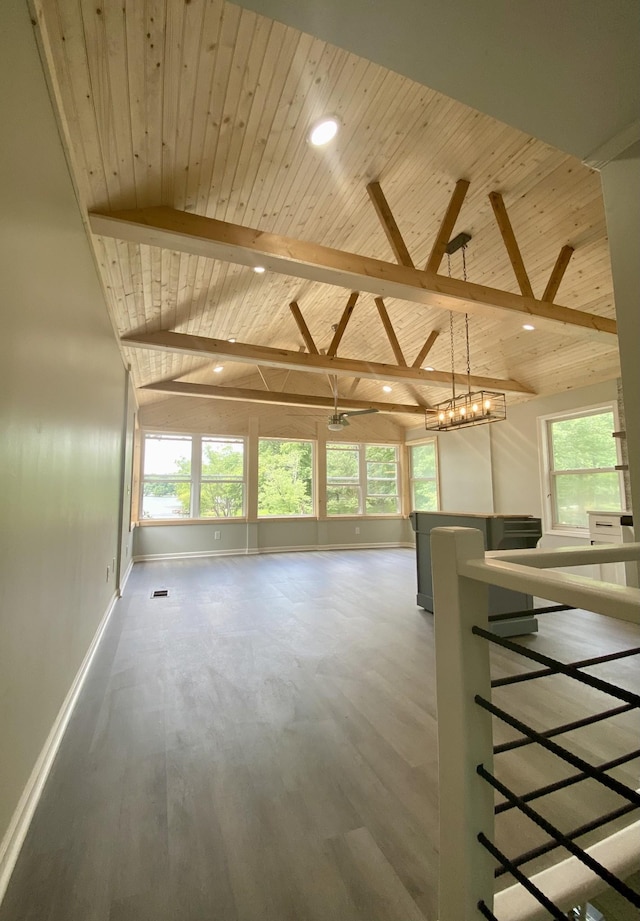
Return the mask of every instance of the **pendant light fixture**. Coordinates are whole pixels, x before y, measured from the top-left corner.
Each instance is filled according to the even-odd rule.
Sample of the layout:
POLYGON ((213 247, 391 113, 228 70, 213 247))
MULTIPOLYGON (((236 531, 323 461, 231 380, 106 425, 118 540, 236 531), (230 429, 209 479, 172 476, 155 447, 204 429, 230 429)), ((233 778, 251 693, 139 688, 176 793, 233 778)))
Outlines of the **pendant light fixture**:
MULTIPOLYGON (((450 310, 450 340, 452 397, 425 411, 425 426, 428 431, 449 431, 506 419, 506 398, 504 393, 484 390, 471 392, 470 380, 471 376, 470 363, 469 329, 468 314, 465 314, 466 367, 467 383, 466 392, 457 395, 454 365, 454 329, 453 312, 450 310)), ((446 249, 448 265, 448 273, 451 278, 451 254, 460 248, 462 252, 463 276, 467 281, 466 260, 466 244, 470 238, 467 234, 461 234, 450 242, 446 249)))

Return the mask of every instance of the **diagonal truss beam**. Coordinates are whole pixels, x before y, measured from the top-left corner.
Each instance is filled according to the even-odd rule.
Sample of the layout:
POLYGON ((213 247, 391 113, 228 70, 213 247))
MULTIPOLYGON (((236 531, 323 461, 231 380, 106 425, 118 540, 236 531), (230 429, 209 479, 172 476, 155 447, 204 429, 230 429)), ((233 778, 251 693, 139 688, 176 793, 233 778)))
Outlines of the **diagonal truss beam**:
POLYGON ((519 286, 522 294, 526 297, 533 297, 533 292, 516 238, 501 194, 497 192, 490 192, 489 197, 500 232, 519 286))
POLYGON ((354 290, 350 295, 327 352, 328 357, 334 357, 336 353, 354 309, 360 293, 354 290))
MULTIPOLYGON (((279 392, 269 392, 257 390, 209 385, 178 381, 163 381, 143 386, 139 389, 143 390, 177 395, 216 399, 274 404, 279 405, 317 407, 333 410, 334 403, 333 398, 317 395, 296 394, 279 392)), ((340 405, 342 409, 374 409, 383 413, 396 413, 416 415, 424 415, 424 407, 410 404, 400 404, 374 401, 358 400, 340 397, 340 405)))
MULTIPOLYGON (((429 372, 419 369, 362 360, 315 355, 288 350, 229 341, 169 331, 156 331, 125 336, 120 339, 124 346, 139 347, 155 350, 213 356, 234 362, 325 374, 420 384, 451 384, 451 373, 437 370, 429 372)), ((471 385, 479 388, 526 393, 536 392, 516 381, 471 375, 469 379, 471 385)), ((457 383, 466 384, 468 379, 466 374, 456 373, 455 378, 457 383)))
POLYGON ((367 184, 367 190, 397 262, 402 265, 413 268, 414 264, 409 253, 403 238, 379 183, 375 181, 367 184))
POLYGON ((432 248, 426 267, 426 271, 437 273, 460 211, 470 184, 468 180, 461 179, 456 182, 451 198, 432 248))
POLYGON ((320 354, 317 348, 302 314, 298 304, 296 301, 292 301, 289 306, 308 351, 312 354, 320 354))
POLYGON ((89 217, 92 231, 100 235, 250 266, 261 264, 268 270, 295 277, 313 280, 352 290, 367 291, 382 297, 390 296, 442 309, 496 316, 496 312, 537 319, 540 328, 548 321, 557 329, 558 323, 572 333, 606 338, 616 336, 615 320, 488 287, 310 243, 161 206, 108 214, 92 213, 89 217))
POLYGON ((406 367, 407 364, 403 354, 398 340, 394 330, 386 307, 382 298, 376 297, 375 302, 377 308, 398 365, 406 367))
POLYGON ((542 297, 542 300, 546 302, 552 302, 556 295, 559 287, 574 251, 571 246, 565 245, 561 249, 542 297))
POLYGON ((429 335, 423 346, 419 352, 412 366, 414 368, 420 368, 439 335, 439 330, 433 330, 429 335))

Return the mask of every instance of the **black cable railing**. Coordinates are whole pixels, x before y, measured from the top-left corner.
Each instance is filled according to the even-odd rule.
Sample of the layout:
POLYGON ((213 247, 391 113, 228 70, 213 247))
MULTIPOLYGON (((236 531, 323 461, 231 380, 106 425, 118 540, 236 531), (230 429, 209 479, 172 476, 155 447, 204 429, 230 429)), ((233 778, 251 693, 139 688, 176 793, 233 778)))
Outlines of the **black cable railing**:
POLYGON ((547 613, 554 613, 576 609, 572 606, 568 605, 551 605, 545 607, 531 608, 514 612, 495 614, 489 615, 488 620, 492 623, 515 618, 519 618, 529 616, 535 616, 547 613))
MULTIPOLYGON (((476 694, 475 701, 479 706, 521 734, 517 739, 494 746, 494 756, 530 744, 538 745, 577 769, 577 773, 529 792, 517 794, 482 765, 477 766, 477 773, 505 799, 495 807, 496 816, 514 808, 539 827, 549 838, 546 842, 515 857, 507 857, 483 834, 478 834, 478 841, 499 861, 494 875, 511 874, 553 918, 566 919, 566 910, 561 910, 523 873, 520 867, 560 847, 578 859, 605 883, 635 907, 640 909, 640 894, 619 878, 576 843, 577 839, 631 813, 640 806, 640 792, 632 789, 608 773, 614 768, 640 757, 640 748, 594 766, 564 746, 552 741, 552 737, 562 735, 622 715, 640 707, 640 695, 592 675, 584 673, 583 669, 640 654, 640 647, 569 663, 564 663, 479 627, 472 627, 474 634, 541 665, 542 669, 491 681, 492 688, 503 687, 552 675, 561 675, 577 681, 623 702, 619 705, 589 716, 542 731, 537 731, 485 698, 476 694), (622 805, 567 832, 563 832, 529 804, 534 801, 588 779, 594 780, 626 801, 622 805)), ((499 921, 483 901, 477 906, 482 917, 499 921)), ((535 611, 539 613, 573 609, 563 605, 535 611)), ((491 620, 507 619, 518 614, 492 616, 491 620)))

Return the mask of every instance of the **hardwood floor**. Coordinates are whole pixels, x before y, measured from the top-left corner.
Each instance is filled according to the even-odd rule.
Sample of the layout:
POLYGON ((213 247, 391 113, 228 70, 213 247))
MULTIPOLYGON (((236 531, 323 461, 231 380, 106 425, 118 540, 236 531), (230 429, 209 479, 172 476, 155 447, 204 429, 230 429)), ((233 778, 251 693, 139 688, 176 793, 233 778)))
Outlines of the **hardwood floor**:
MULTIPOLYGON (((436 713, 432 616, 416 607, 414 551, 399 550, 296 553, 137 564, 107 629, 45 789, 0 912, 1 921, 379 921, 420 921, 437 918, 438 822, 436 713), (167 598, 150 598, 156 588, 169 588, 167 598)), ((640 643, 638 629, 577 611, 544 618, 540 635, 523 641, 568 660, 640 643)), ((496 692, 496 698, 525 719, 556 724, 583 714, 597 692, 575 695, 561 677, 496 692)), ((597 762, 638 746, 638 715, 627 715, 570 736, 576 750, 597 762)), ((571 771, 551 766, 550 756, 525 748, 501 757, 501 776, 532 787, 571 771)), ((548 812, 568 826, 584 821, 594 802, 610 799, 581 785, 549 800, 548 812)), ((502 846, 538 842, 537 832, 508 812, 497 835, 502 846)), ((624 660, 597 670, 639 690, 638 660, 624 660)), ((495 675, 521 670, 510 653, 494 653, 495 675)), ((615 775, 637 786, 637 763, 617 770, 615 775)), ((498 742, 509 735, 496 726, 498 742)))

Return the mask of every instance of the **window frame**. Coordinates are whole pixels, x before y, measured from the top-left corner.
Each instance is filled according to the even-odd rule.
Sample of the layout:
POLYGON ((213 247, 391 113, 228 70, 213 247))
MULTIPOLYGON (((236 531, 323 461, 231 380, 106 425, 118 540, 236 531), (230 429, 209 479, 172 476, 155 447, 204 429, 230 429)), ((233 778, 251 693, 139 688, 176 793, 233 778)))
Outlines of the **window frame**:
POLYGON ((329 482, 328 471, 325 477, 325 500, 330 486, 353 486, 357 488, 359 499, 359 507, 357 512, 350 512, 342 514, 331 513, 328 508, 328 500, 326 500, 326 518, 331 519, 342 519, 366 517, 371 518, 397 518, 402 517, 402 478, 401 443, 379 441, 373 442, 357 442, 353 441, 343 442, 327 440, 325 444, 325 465, 328 470, 328 451, 341 448, 345 451, 352 446, 358 450, 358 482, 349 481, 339 482, 329 482), (394 463, 396 473, 395 478, 396 490, 395 494, 375 494, 368 491, 368 463, 394 463), (396 498, 396 511, 387 513, 383 512, 368 513, 367 508, 367 499, 377 497, 382 498, 396 498), (393 448, 395 452, 395 461, 368 461, 366 455, 367 447, 376 447, 393 448))
POLYGON ((423 482, 435 482, 436 502, 436 507, 432 511, 440 511, 440 505, 439 455, 438 437, 432 437, 430 438, 422 438, 418 440, 407 442, 408 454, 408 465, 409 497, 411 510, 421 511, 417 507, 415 501, 415 484, 423 482), (433 444, 434 451, 435 473, 434 477, 414 477, 413 472, 413 459, 412 448, 433 444))
MULTIPOLYGON (((559 524, 557 518, 556 483, 559 475, 589 475, 601 472, 613 472, 617 474, 620 499, 620 509, 624 509, 624 485, 622 471, 613 467, 568 469, 556 472, 554 468, 552 428, 553 424, 567 420, 582 418, 612 412, 614 431, 619 430, 619 420, 617 402, 611 401, 574 410, 550 414, 538 417, 538 427, 539 443, 541 447, 540 457, 543 533, 580 537, 588 537, 589 531, 588 524, 582 527, 559 524)), ((614 439, 616 455, 616 465, 621 465, 621 451, 619 439, 614 439)))
POLYGON ((149 430, 142 430, 141 435, 141 449, 139 511, 139 523, 180 524, 190 522, 239 522, 247 519, 248 465, 247 438, 243 436, 221 435, 206 433, 192 433, 149 430), (189 476, 177 476, 173 474, 145 476, 145 462, 147 438, 173 438, 191 441, 191 472, 189 476), (191 485, 189 514, 179 518, 143 518, 144 487, 146 481, 161 482, 187 482, 191 485), (242 443, 242 479, 232 478, 226 480, 202 475, 202 456, 203 444, 207 441, 216 441, 226 443, 242 443), (204 483, 240 483, 242 487, 242 510, 239 516, 201 516, 201 488, 204 483))
POLYGON ((317 442, 310 438, 296 438, 259 436, 257 440, 257 477, 256 516, 258 521, 291 520, 299 519, 304 520, 312 519, 317 517, 317 491, 316 487, 317 475, 317 442), (288 515, 280 513, 273 515, 260 513, 259 506, 260 496, 259 489, 260 467, 260 445, 262 441, 282 442, 311 445, 311 512, 304 514, 297 513, 288 515))

